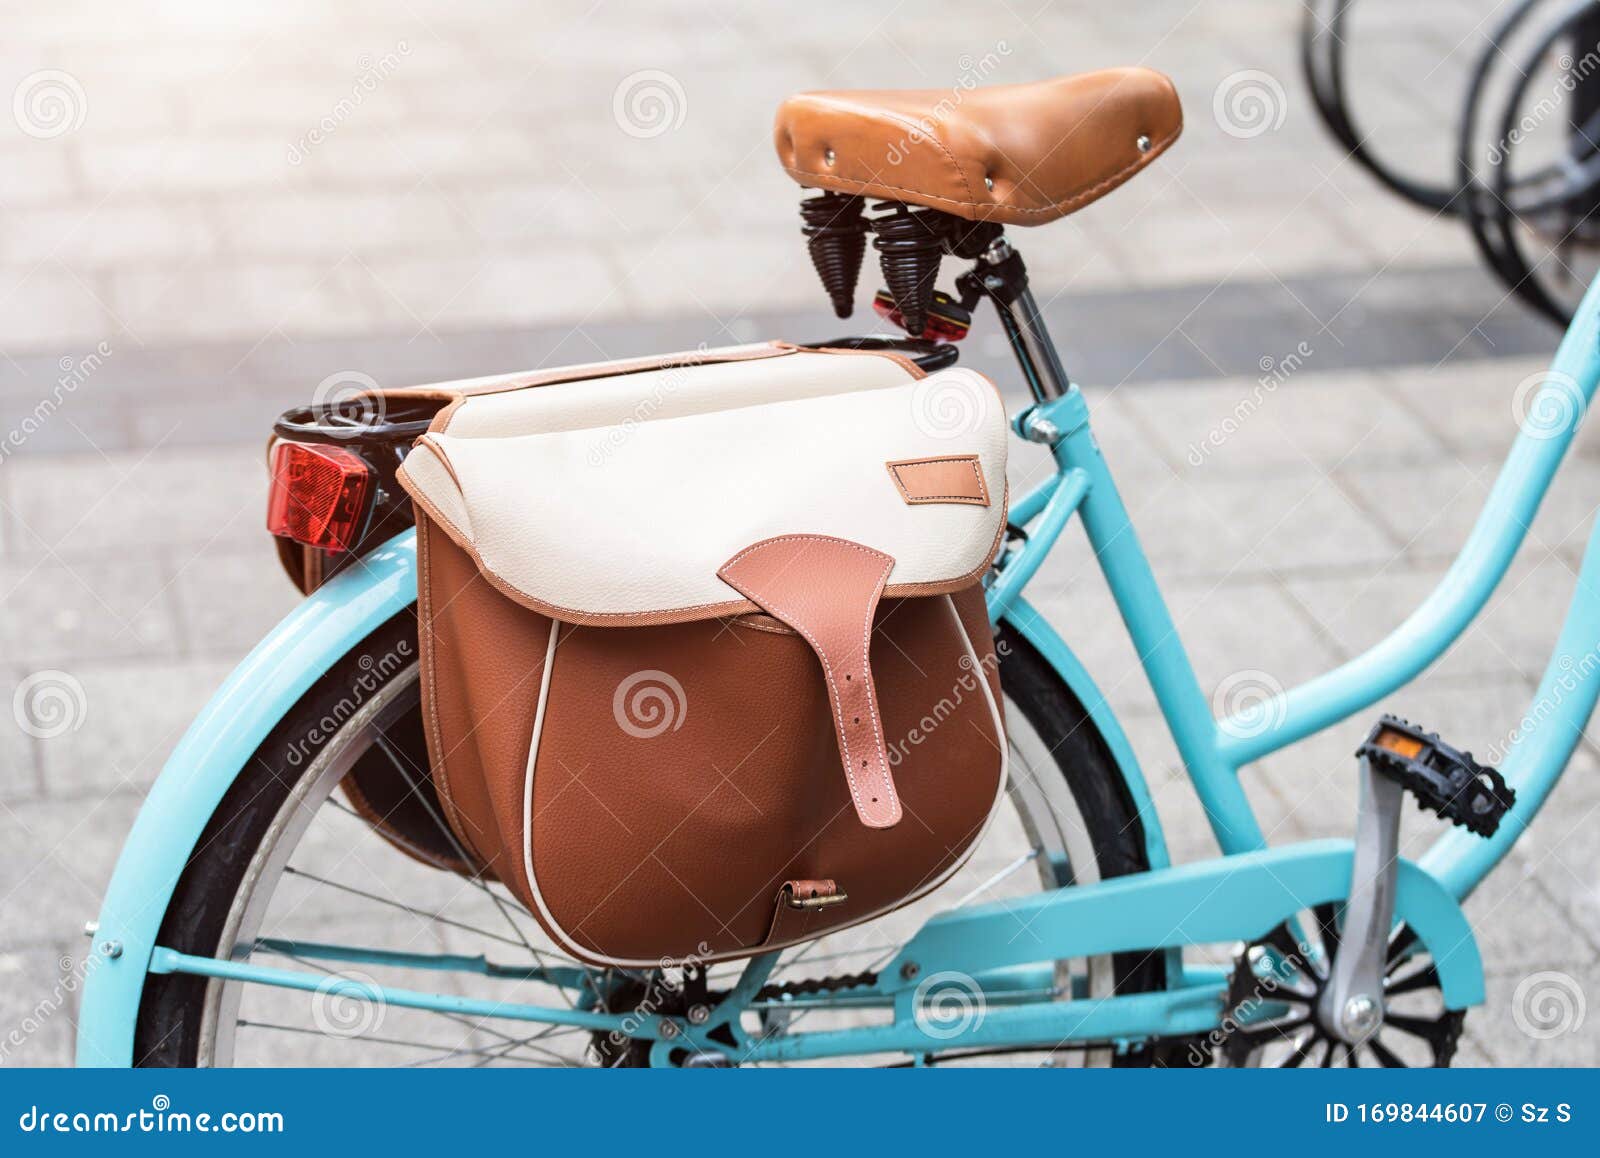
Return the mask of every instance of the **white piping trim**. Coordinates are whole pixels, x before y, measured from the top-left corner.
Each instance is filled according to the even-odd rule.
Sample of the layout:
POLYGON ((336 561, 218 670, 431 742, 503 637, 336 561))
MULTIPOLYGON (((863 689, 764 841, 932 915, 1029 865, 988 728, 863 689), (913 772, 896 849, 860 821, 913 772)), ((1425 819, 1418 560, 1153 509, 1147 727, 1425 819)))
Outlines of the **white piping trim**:
MULTIPOLYGON (((523 863, 527 884, 548 929, 561 946, 583 961, 618 967, 659 966, 661 956, 638 959, 605 957, 577 944, 555 919, 542 897, 533 868, 531 843, 533 778, 548 696, 560 623, 552 619, 552 628, 525 775, 523 863)), ((976 650, 950 594, 942 597, 966 646, 978 684, 989 707, 1000 752, 1000 765, 996 793, 981 828, 962 853, 945 871, 922 888, 897 901, 842 925, 830 927, 825 936, 866 922, 909 905, 941 886, 965 865, 989 831, 1007 788, 1009 776, 1009 749, 1002 716, 976 650)), ((747 958, 760 953, 782 949, 816 937, 801 937, 793 940, 749 948, 734 949, 702 958, 706 962, 747 958)))
POLYGON ((535 765, 542 732, 561 622, 552 618, 550 632, 528 757, 524 774, 524 810, 523 867, 527 883, 538 908, 551 930, 563 944, 571 948, 570 940, 548 909, 539 890, 532 866, 531 845, 532 809, 535 765))

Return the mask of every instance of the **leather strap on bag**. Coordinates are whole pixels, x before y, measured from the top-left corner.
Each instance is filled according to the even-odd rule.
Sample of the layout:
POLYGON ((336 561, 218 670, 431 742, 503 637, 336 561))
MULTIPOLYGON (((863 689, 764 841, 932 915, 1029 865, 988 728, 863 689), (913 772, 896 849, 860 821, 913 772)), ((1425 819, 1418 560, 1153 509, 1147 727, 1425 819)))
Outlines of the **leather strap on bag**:
POLYGON ((800 633, 821 661, 835 723, 841 758, 853 801, 862 824, 875 828, 890 828, 901 820, 902 810, 891 774, 869 659, 874 612, 895 561, 891 556, 844 539, 818 535, 789 535, 763 540, 740 552, 718 570, 719 577, 770 614, 800 633))

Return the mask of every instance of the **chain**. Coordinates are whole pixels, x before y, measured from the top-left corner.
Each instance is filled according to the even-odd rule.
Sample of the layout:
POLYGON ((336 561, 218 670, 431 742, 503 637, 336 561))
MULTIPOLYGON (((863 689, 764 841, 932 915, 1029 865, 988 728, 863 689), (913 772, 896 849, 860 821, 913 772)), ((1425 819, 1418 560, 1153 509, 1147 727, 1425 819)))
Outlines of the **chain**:
POLYGON ((788 996, 808 996, 824 992, 861 987, 870 987, 876 983, 878 975, 871 970, 859 973, 766 985, 757 992, 755 1000, 766 1001, 788 996))

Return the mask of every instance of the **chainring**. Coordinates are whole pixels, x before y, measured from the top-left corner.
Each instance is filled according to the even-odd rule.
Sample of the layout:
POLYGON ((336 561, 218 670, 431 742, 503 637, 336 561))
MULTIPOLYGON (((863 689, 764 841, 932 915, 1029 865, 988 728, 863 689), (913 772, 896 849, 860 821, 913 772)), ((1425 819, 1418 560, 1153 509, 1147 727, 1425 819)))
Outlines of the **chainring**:
POLYGON ((1278 925, 1239 954, 1229 981, 1227 1010, 1218 1051, 1222 1065, 1293 1068, 1311 1065, 1327 1068, 1370 1065, 1386 1068, 1411 1068, 1394 1046, 1414 1054, 1425 1046, 1429 1067, 1449 1067, 1463 1028, 1465 1011, 1443 1009, 1440 977, 1419 937, 1402 922, 1390 938, 1385 967, 1383 1022, 1365 1041, 1351 1045, 1329 1031, 1318 1018, 1318 1005, 1340 945, 1339 907, 1330 902, 1314 906, 1311 911, 1323 950, 1317 953, 1297 939, 1288 922, 1278 925), (1439 993, 1439 1012, 1414 1014, 1397 1011, 1393 1003, 1399 997, 1411 1002, 1431 993, 1439 993), (1283 1012, 1267 1017, 1258 1016, 1263 1007, 1282 1007, 1283 1012))

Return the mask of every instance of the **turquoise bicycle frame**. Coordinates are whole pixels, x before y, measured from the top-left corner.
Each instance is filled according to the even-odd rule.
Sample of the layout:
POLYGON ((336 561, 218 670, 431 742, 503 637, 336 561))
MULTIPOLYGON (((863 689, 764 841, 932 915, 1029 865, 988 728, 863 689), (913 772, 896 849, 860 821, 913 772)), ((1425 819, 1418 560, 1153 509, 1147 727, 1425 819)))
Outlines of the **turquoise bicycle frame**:
MULTIPOLYGON (((1345 719, 1394 691, 1433 663, 1479 613, 1507 569, 1600 381, 1600 290, 1591 287, 1565 336, 1477 523, 1441 585, 1392 635, 1350 662, 1287 692, 1265 721, 1214 718, 1090 427, 1087 403, 1075 387, 1051 397, 1030 377, 1038 401, 1014 420, 1020 436, 1050 444, 1057 472, 1014 504, 1010 518, 1028 537, 1000 558, 987 596, 992 620, 1005 621, 1046 657, 1103 734, 1143 820, 1150 872, 942 913, 917 932, 872 985, 784 1007, 892 1008, 892 1021, 864 1028, 753 1037, 739 1024, 777 960, 758 956, 702 1025, 665 1017, 626 1031, 654 1041, 657 1061, 684 1047, 726 1051, 707 1034, 725 1026, 746 1060, 800 1060, 891 1051, 1141 1039, 1211 1031, 1222 1014, 1225 977, 1218 969, 1184 964, 1183 947, 1251 939, 1308 907, 1350 895, 1352 842, 1316 840, 1270 850, 1238 777, 1241 767, 1345 719), (1124 731, 1068 645, 1024 598, 1023 589, 1074 517, 1082 523, 1223 855, 1197 864, 1170 866, 1158 816, 1124 731), (1051 989, 1054 961, 1132 950, 1165 951, 1169 965, 1165 991, 1090 1000, 1063 999, 1051 989), (917 978, 958 971, 982 988, 989 1014, 957 1043, 929 1032, 916 1017, 917 978)), ((94 965, 85 984, 78 1043, 80 1065, 131 1065, 135 1021, 146 974, 178 972, 307 990, 329 987, 323 974, 186 955, 158 945, 158 927, 187 858, 233 779, 276 722, 351 647, 415 601, 415 537, 407 532, 316 591, 241 663, 177 747, 127 840, 97 922, 94 965)), ((1431 947, 1447 1009, 1463 1008, 1483 1000, 1482 965, 1460 903, 1507 853, 1560 778, 1600 695, 1600 533, 1593 533, 1551 662, 1501 764, 1517 802, 1492 839, 1451 829, 1417 863, 1401 862, 1395 911, 1431 947)), ((571 1009, 485 1001, 350 982, 336 987, 398 1006, 609 1030, 625 1019, 579 1002, 571 1009)), ((494 973, 484 960, 298 943, 277 947, 303 957, 494 973)), ((584 989, 579 971, 525 969, 519 974, 584 989)))

